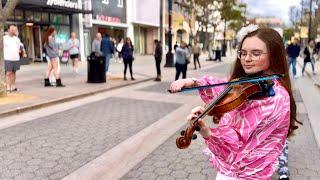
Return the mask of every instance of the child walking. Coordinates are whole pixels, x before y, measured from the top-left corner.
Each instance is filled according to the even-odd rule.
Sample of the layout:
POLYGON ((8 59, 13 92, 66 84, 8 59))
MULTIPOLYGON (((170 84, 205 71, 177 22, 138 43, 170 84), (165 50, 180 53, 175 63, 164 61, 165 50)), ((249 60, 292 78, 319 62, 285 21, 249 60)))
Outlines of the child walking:
MULTIPOLYGON (((208 127, 202 119, 198 121, 201 128, 199 132, 203 137, 207 146, 207 151, 211 156, 210 162, 218 172, 216 180, 231 180, 242 179, 249 180, 264 179, 269 179, 277 169, 279 156, 283 150, 287 136, 290 136, 297 127, 295 124, 296 120, 296 106, 293 98, 286 57, 286 52, 281 37, 275 30, 268 28, 260 28, 255 25, 250 25, 240 30, 238 38, 240 43, 236 61, 233 70, 228 79, 220 79, 209 75, 199 79, 190 78, 174 81, 169 88, 173 92, 177 92, 186 87, 209 85, 225 82, 228 80, 245 77, 254 77, 262 75, 279 74, 284 74, 284 77, 278 80, 273 80, 274 83, 273 88, 275 92, 275 96, 260 98, 246 101, 243 105, 223 115, 220 119, 218 126, 215 128, 208 127)), ((198 90, 203 102, 208 103, 221 93, 225 89, 222 87, 198 90)), ((187 119, 191 124, 196 116, 204 111, 204 108, 199 106, 194 108, 187 119)))

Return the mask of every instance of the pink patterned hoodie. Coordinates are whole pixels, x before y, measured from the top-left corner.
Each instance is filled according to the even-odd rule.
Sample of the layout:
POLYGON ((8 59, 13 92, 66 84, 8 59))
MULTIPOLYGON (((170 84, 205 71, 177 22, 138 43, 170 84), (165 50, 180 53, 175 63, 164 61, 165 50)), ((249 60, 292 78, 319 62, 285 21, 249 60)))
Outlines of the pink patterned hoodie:
MULTIPOLYGON (((260 99, 247 101, 241 106, 230 112, 224 114, 221 119, 217 128, 211 128, 212 136, 204 140, 208 147, 205 151, 211 155, 210 163, 222 174, 239 179, 251 180, 262 179, 269 179, 277 168, 278 162, 278 157, 281 153, 286 139, 290 121, 290 98, 288 93, 284 87, 276 80, 274 80, 274 90, 276 95, 272 97, 267 97, 260 99)), ((200 90, 199 91, 202 100, 207 104, 222 91, 225 87, 218 87, 200 90)), ((206 76, 197 80, 198 85, 206 85, 227 82, 224 80, 209 76, 206 76)))

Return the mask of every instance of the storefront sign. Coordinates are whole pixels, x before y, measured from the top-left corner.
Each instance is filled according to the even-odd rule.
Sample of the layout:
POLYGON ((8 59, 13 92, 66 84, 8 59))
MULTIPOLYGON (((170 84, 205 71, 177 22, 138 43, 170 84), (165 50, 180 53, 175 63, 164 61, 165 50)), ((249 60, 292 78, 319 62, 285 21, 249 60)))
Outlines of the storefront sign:
MULTIPOLYGON (((85 14, 84 17, 84 23, 85 27, 90 28, 92 27, 92 14, 85 14)), ((91 11, 92 9, 92 1, 90 0, 85 0, 83 1, 84 5, 84 10, 88 10, 91 11)))
POLYGON ((121 18, 116 17, 112 17, 103 15, 96 15, 96 19, 99 20, 107 22, 117 23, 121 23, 121 18))
POLYGON ((69 0, 47 0, 47 5, 52 6, 59 6, 69 8, 77 9, 81 9, 81 6, 80 8, 77 2, 73 2, 69 0))

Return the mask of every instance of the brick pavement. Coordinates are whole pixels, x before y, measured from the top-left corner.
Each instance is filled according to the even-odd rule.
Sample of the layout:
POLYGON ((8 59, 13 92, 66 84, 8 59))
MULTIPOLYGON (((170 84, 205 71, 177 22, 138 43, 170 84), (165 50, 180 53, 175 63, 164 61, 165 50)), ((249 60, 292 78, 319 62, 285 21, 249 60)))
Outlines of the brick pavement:
POLYGON ((0 179, 19 179, 23 180, 48 179, 59 179, 67 175, 98 156, 149 125, 179 107, 180 105, 176 103, 166 103, 111 97, 106 99, 45 117, 5 129, 0 130, 0 172, 0 179))

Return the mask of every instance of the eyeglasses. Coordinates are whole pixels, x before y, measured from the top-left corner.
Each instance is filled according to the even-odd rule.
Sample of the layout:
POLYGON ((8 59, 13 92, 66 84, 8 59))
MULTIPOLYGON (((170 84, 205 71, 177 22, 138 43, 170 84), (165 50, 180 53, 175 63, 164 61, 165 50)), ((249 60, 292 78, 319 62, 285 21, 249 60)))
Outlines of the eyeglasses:
POLYGON ((252 58, 250 59, 254 61, 259 60, 261 55, 264 54, 269 54, 260 50, 253 50, 248 52, 244 50, 240 50, 238 51, 237 52, 237 58, 241 60, 245 60, 248 54, 249 54, 249 57, 252 58))

